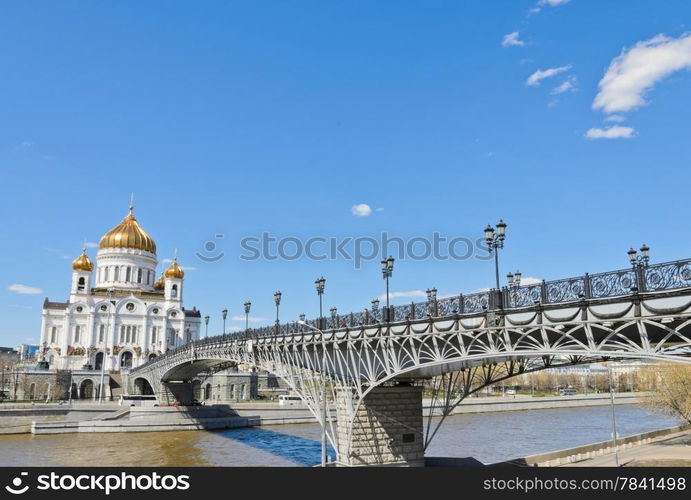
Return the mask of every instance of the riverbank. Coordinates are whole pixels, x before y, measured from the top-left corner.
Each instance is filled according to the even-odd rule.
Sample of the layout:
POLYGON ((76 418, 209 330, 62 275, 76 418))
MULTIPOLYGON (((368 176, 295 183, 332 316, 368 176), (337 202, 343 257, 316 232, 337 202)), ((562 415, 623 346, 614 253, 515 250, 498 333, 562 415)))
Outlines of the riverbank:
MULTIPOLYGON (((249 402, 190 407, 121 407, 114 403, 96 404, 89 402, 75 402, 71 404, 5 404, 0 407, 0 434, 44 434, 93 432, 148 432, 191 430, 213 430, 255 426, 270 426, 315 423, 317 418, 303 405, 284 406, 271 402, 249 402)), ((452 415, 602 406, 611 404, 609 394, 591 394, 587 395, 536 397, 528 396, 480 397, 467 398, 452 411, 452 415)), ((624 393, 616 395, 615 404, 620 405, 636 404, 646 397, 648 393, 624 393)), ((423 399, 423 415, 429 415, 432 403, 430 399, 423 399)), ((433 408, 432 415, 441 415, 441 409, 433 408)))
MULTIPOLYGON (((623 437, 617 440, 617 448, 618 462, 620 466, 691 466, 691 425, 687 424, 623 437)), ((615 466, 615 450, 613 441, 609 440, 586 445, 538 454, 491 465, 510 465, 543 467, 566 466, 601 467, 606 466, 615 466)))

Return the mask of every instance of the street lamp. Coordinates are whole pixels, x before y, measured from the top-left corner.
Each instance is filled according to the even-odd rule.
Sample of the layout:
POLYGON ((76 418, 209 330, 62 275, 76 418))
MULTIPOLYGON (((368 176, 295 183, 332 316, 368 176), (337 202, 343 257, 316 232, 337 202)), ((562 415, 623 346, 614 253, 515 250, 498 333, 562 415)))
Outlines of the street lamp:
POLYGON ((386 322, 390 321, 390 302, 389 283, 389 279, 392 275, 394 264, 395 259, 390 256, 389 257, 381 261, 381 266, 383 278, 386 280, 386 313, 384 319, 386 322))
POLYGON ((244 310, 246 317, 246 334, 248 331, 249 314, 250 312, 251 307, 251 303, 252 302, 248 301, 243 304, 244 306, 244 310))
POLYGON ((308 324, 301 320, 299 323, 307 327, 320 333, 322 348, 322 406, 321 411, 322 422, 321 445, 321 466, 326 468, 327 458, 326 433, 327 410, 326 369, 326 345, 324 333, 323 331, 313 326, 308 324))
POLYGON ((280 291, 276 291, 274 294, 274 300, 276 307, 276 328, 278 334, 280 326, 279 317, 279 308, 281 300, 282 295, 280 291))
POLYGON ((614 402, 614 390, 612 382, 612 370, 611 366, 608 366, 609 383, 610 395, 611 409, 612 431, 612 438, 614 453, 614 458, 615 466, 618 467, 619 465, 618 455, 617 438, 616 422, 614 402))
POLYGON ((496 225, 496 230, 489 224, 484 230, 486 242, 490 253, 494 252, 495 258, 495 267, 496 289, 500 291, 498 254, 498 250, 503 248, 504 244, 506 230, 507 224, 501 219, 496 225))
POLYGON ((226 322, 228 311, 229 310, 225 309, 223 311, 222 309, 223 328, 223 334, 225 337, 226 331, 226 322))
POLYGON ((509 272, 507 275, 507 279, 509 287, 520 287, 522 273, 518 270, 514 273, 509 272))
MULTIPOLYGON (((99 398, 99 404, 104 404, 104 382, 106 358, 107 347, 106 342, 106 336, 104 336, 102 346, 101 371, 100 375, 99 398)), ((108 288, 107 293, 109 302, 108 307, 108 321, 109 325, 112 323, 113 331, 110 339, 114 339, 115 326, 112 320, 112 313, 115 305, 112 299, 115 292, 114 288, 108 288)), ((71 400, 71 374, 70 376, 69 392, 71 400)))
POLYGON ((638 255, 638 252, 632 248, 627 252, 630 262, 634 268, 646 267, 649 265, 650 253, 650 249, 647 245, 643 244, 640 248, 641 255, 638 255))
POLYGON ((337 309, 336 307, 332 307, 331 309, 330 307, 330 312, 332 320, 332 326, 335 330, 337 327, 337 309))
POLYGON ((319 324, 322 329, 324 327, 323 323, 322 302, 322 297, 324 293, 325 285, 325 279, 323 276, 316 280, 315 281, 315 285, 316 289, 319 299, 319 324))
POLYGON ((205 337, 208 338, 208 326, 210 318, 209 314, 204 317, 205 325, 205 337))

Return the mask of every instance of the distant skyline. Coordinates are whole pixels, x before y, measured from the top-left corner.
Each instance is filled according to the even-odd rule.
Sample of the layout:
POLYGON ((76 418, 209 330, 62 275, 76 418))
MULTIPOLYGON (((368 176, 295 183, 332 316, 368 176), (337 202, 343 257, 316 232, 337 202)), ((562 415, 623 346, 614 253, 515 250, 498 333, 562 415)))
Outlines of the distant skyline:
MULTIPOLYGON (((4 215, 1 229, 0 346, 38 342, 43 299, 64 301, 68 299, 72 260, 85 248, 93 260, 99 238, 126 215, 131 193, 135 192, 135 215, 157 243, 159 261, 166 264, 175 255, 186 270, 185 304, 211 316, 209 334, 221 333, 221 309, 229 308, 229 329, 244 329, 243 302, 252 301, 251 323, 258 326, 275 320, 274 291, 282 290, 281 320, 294 320, 301 312, 315 318, 319 308, 313 281, 322 275, 327 279, 323 305, 345 312, 363 309, 385 292, 377 255, 356 264, 337 252, 336 259, 243 259, 243 242, 266 233, 290 244, 315 240, 314 251, 325 253, 331 241, 380 239, 384 233, 408 242, 442 237, 477 241, 488 222, 508 221, 506 245, 500 254, 501 275, 520 269, 526 279, 554 279, 627 267, 627 248, 649 244, 653 262, 687 258, 691 237, 684 230, 689 214, 686 190, 691 180, 688 116, 691 100, 691 3, 632 1, 539 0, 469 3, 438 1, 427 2, 205 2, 199 5, 121 2, 23 2, 3 5, 0 20, 0 108, 0 205, 4 215)), ((467 259, 397 259, 391 282, 393 304, 420 300, 429 286, 446 295, 494 286, 493 264, 480 249, 467 259)))

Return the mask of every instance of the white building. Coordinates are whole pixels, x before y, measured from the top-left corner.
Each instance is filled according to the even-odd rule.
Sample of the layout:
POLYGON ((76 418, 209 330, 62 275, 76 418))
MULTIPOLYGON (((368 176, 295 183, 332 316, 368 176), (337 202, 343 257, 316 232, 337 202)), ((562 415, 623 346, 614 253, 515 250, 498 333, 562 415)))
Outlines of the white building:
POLYGON ((40 345, 42 354, 53 369, 80 369, 88 365, 99 371, 105 355, 105 370, 114 370, 135 367, 168 350, 200 338, 201 315, 197 309, 183 309, 184 272, 175 259, 157 281, 155 275, 157 263, 155 242, 139 225, 130 206, 129 213, 120 223, 101 238, 96 258, 96 270, 85 250, 72 264, 71 288, 68 302, 51 302, 46 298, 43 308, 40 345))

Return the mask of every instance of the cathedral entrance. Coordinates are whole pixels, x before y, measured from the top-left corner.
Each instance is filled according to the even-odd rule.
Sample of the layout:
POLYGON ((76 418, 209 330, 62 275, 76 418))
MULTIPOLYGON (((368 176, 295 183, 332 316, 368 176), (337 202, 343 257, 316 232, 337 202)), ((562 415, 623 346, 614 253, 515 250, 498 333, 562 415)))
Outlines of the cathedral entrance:
POLYGON ((130 368, 132 367, 133 357, 132 352, 128 351, 126 351, 122 353, 120 360, 120 368, 130 368))

